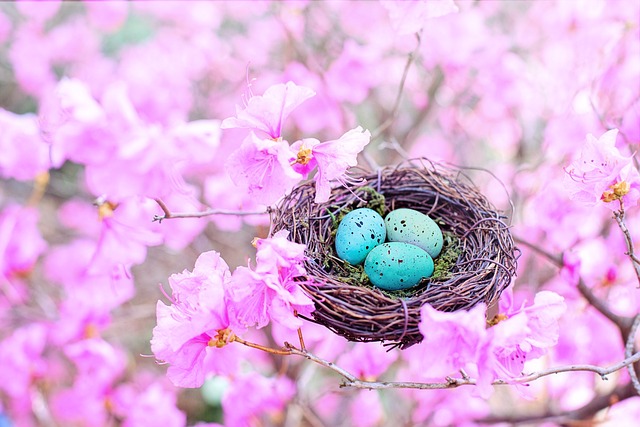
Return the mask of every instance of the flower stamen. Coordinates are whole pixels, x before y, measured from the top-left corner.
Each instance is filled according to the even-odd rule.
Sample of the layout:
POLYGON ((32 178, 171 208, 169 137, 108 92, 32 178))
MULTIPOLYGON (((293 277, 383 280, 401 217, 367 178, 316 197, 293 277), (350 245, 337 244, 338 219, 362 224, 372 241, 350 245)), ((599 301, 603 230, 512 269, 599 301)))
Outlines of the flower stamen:
POLYGON ((607 203, 613 202, 613 201, 622 199, 625 195, 629 193, 630 189, 630 184, 625 181, 621 181, 615 183, 610 186, 610 190, 607 190, 602 193, 601 200, 607 203))
POLYGON ((221 348, 234 341, 236 335, 228 328, 218 330, 216 336, 211 338, 207 344, 210 348, 211 347, 221 348))
POLYGON ((303 145, 300 149, 297 154, 296 160, 295 160, 291 162, 291 166, 296 165, 294 164, 307 165, 313 158, 312 149, 308 148, 303 145))

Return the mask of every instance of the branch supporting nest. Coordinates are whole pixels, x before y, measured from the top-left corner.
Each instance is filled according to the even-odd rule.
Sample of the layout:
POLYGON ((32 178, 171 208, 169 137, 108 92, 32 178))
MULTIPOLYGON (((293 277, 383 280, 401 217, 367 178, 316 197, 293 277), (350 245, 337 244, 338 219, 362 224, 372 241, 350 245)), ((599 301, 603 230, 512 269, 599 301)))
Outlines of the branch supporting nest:
POLYGON ((423 337, 418 328, 421 308, 426 303, 441 311, 468 309, 480 303, 490 305, 497 301, 501 293, 510 283, 515 274, 518 251, 504 219, 461 170, 450 168, 423 159, 393 167, 385 168, 374 174, 362 172, 354 176, 357 185, 335 188, 328 202, 321 204, 314 204, 315 188, 312 182, 297 186, 280 204, 274 213, 273 231, 288 230, 293 241, 307 245, 307 262, 308 282, 302 284, 304 290, 314 300, 315 310, 311 320, 352 341, 383 341, 388 345, 406 348, 421 341, 423 337), (334 250, 334 238, 339 216, 360 207, 371 207, 384 214, 398 208, 411 208, 426 214, 439 223, 444 233, 455 236, 460 254, 444 276, 423 280, 418 288, 401 294, 384 292, 372 286, 362 271, 338 259, 334 250))

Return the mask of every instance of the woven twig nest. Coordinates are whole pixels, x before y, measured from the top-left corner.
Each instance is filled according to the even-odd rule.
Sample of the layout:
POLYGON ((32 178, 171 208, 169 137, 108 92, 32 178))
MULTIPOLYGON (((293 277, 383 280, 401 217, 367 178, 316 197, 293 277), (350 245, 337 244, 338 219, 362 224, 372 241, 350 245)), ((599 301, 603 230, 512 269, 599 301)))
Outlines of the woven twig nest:
POLYGON ((304 290, 315 302, 315 311, 311 320, 352 341, 383 341, 389 345, 405 348, 421 341, 423 337, 418 329, 421 307, 426 303, 441 311, 468 309, 482 302, 490 305, 497 301, 501 293, 510 283, 516 269, 517 250, 503 217, 461 171, 422 160, 394 167, 389 167, 372 174, 364 172, 357 173, 358 185, 334 188, 328 203, 314 204, 315 188, 314 183, 305 183, 295 188, 276 208, 273 219, 273 231, 288 230, 293 241, 307 245, 306 269, 310 280, 302 285, 304 290), (386 292, 372 286, 360 266, 354 267, 336 257, 334 245, 335 233, 340 218, 348 212, 359 207, 369 207, 383 214, 398 208, 410 208, 427 214, 439 224, 445 236, 445 245, 441 255, 436 260, 436 273, 430 279, 423 279, 419 286, 408 291, 386 292))

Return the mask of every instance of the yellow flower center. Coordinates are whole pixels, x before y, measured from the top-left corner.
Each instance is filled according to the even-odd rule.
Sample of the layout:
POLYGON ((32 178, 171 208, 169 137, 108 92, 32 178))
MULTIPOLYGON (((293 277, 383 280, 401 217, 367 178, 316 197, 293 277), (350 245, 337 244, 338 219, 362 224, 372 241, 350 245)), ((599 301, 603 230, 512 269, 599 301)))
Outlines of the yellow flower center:
POLYGON ((625 195, 629 193, 630 189, 630 184, 625 181, 621 181, 611 185, 609 190, 604 191, 601 197, 602 200, 607 203, 613 202, 613 201, 622 199, 625 195))
POLYGON ((296 160, 292 162, 291 163, 292 166, 296 164, 305 165, 306 165, 310 162, 313 157, 312 150, 302 145, 299 150, 297 154, 296 160))
POLYGON ((211 338, 207 344, 210 348, 211 347, 221 348, 228 344, 228 343, 233 341, 234 335, 232 331, 228 328, 218 330, 216 336, 211 338))
POLYGON ((85 328, 84 333, 84 337, 88 339, 95 338, 99 337, 99 331, 96 325, 89 323, 85 328))
POLYGON ((98 202, 98 213, 100 221, 105 220, 103 219, 108 218, 112 217, 115 210, 118 206, 116 203, 113 203, 109 201, 100 201, 102 202, 98 202))

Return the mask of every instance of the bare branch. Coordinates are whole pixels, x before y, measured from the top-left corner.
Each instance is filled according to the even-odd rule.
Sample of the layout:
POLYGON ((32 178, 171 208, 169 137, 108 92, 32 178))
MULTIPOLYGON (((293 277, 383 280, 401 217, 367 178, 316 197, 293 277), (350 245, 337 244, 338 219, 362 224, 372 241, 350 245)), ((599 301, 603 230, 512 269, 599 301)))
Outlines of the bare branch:
POLYGON ((236 210, 214 209, 210 209, 198 212, 171 212, 164 202, 160 199, 154 199, 163 211, 163 215, 154 215, 153 221, 161 222, 162 220, 180 218, 200 218, 208 216, 217 215, 247 216, 260 215, 268 214, 268 209, 261 211, 246 211, 236 210))
MULTIPOLYGON (((613 312, 607 304, 596 296, 591 289, 586 284, 580 276, 577 284, 577 288, 586 300, 603 315, 617 325, 624 338, 628 335, 632 322, 631 318, 620 316, 613 312)), ((565 265, 562 256, 554 255, 532 243, 518 237, 514 236, 514 240, 518 243, 529 248, 539 255, 545 258, 559 268, 563 268, 565 265)))
POLYGON ((587 371, 593 372, 601 376, 606 381, 606 376, 634 363, 640 361, 640 352, 638 352, 616 364, 606 367, 600 367, 593 365, 582 364, 578 365, 571 365, 552 368, 535 373, 509 380, 510 383, 527 383, 542 377, 564 372, 587 371))
MULTIPOLYGON (((586 371, 595 373, 599 375, 605 380, 608 375, 634 363, 640 361, 640 351, 630 357, 616 364, 606 367, 585 364, 562 366, 549 369, 534 373, 524 376, 511 379, 500 379, 493 381, 492 385, 504 385, 525 384, 546 376, 566 372, 586 371)), ((412 389, 438 389, 455 388, 464 385, 475 385, 477 380, 470 378, 453 378, 447 377, 446 382, 442 383, 398 382, 376 382, 356 380, 355 382, 348 379, 342 386, 369 389, 409 388, 412 389)), ((312 358, 311 360, 321 363, 312 358)))
POLYGON ((627 250, 626 254, 630 257, 632 263, 638 280, 638 287, 640 290, 640 261, 636 255, 634 251, 633 242, 630 232, 627 227, 625 221, 625 212, 624 203, 621 197, 619 200, 620 205, 620 209, 614 212, 614 217, 620 229, 622 230, 625 241, 626 242, 627 250))
MULTIPOLYGON (((595 396, 590 402, 580 408, 558 413, 549 411, 544 413, 538 414, 519 416, 491 416, 476 420, 477 423, 488 424, 509 423, 513 425, 518 424, 538 425, 541 421, 549 422, 561 425, 582 425, 584 424, 575 422, 579 420, 589 420, 593 418, 595 414, 617 402, 633 397, 635 393, 631 383, 616 386, 610 393, 595 396)), ((597 423, 586 422, 585 426, 597 425, 597 423)))
MULTIPOLYGON (((640 314, 635 316, 635 317, 628 336, 625 347, 625 357, 629 358, 633 354, 634 350, 635 337, 640 327, 640 314)), ((637 393, 640 395, 640 382, 638 378, 636 370, 633 364, 628 365, 628 370, 631 378, 631 382, 633 385, 637 393)))
MULTIPOLYGON (((329 369, 342 376, 344 380, 340 387, 347 387, 365 389, 448 389, 466 385, 476 385, 478 381, 463 374, 462 378, 445 377, 445 382, 424 383, 420 382, 367 381, 358 379, 356 376, 332 362, 319 357, 307 350, 299 349, 286 342, 284 349, 274 349, 246 341, 234 335, 232 341, 273 354, 284 355, 297 355, 329 369)), ((492 385, 504 385, 525 384, 546 376, 566 372, 586 371, 597 373, 603 380, 608 375, 634 363, 640 361, 640 351, 616 364, 606 367, 584 364, 562 366, 549 369, 514 378, 493 380, 492 385)))
POLYGON ((399 113, 400 104, 409 70, 419 51, 421 43, 421 38, 420 33, 416 33, 417 44, 413 51, 409 55, 406 62, 394 104, 388 118, 376 129, 372 133, 371 140, 373 141, 379 137, 393 125, 399 113))

